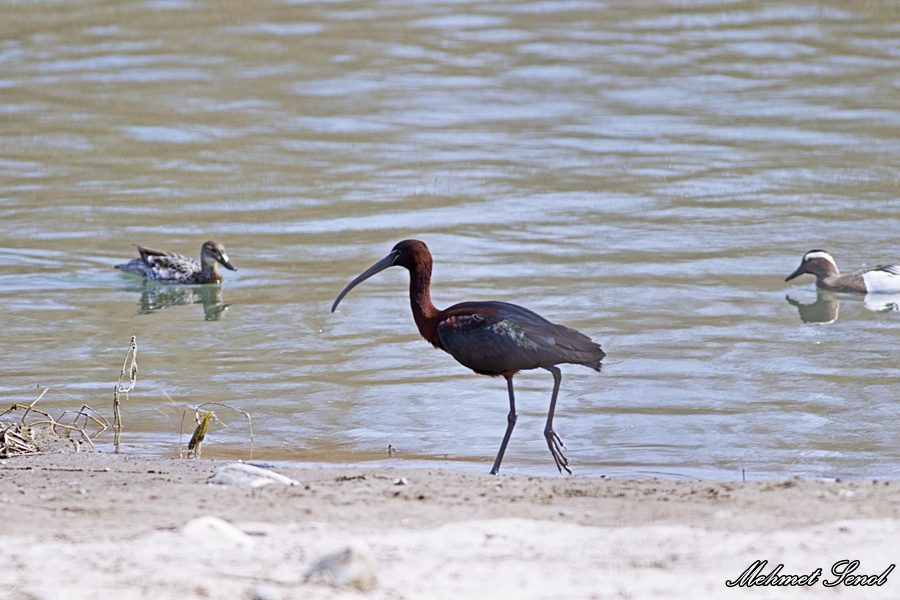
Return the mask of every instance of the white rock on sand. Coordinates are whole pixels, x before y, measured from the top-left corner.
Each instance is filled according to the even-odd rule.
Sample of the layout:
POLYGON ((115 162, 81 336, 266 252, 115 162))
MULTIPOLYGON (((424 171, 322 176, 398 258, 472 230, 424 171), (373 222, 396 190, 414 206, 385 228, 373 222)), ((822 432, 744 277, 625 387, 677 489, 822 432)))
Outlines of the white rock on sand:
POLYGON ((250 464, 242 463, 230 463, 219 467, 207 480, 209 484, 247 486, 255 488, 273 484, 290 485, 301 485, 298 481, 291 479, 279 473, 250 464))

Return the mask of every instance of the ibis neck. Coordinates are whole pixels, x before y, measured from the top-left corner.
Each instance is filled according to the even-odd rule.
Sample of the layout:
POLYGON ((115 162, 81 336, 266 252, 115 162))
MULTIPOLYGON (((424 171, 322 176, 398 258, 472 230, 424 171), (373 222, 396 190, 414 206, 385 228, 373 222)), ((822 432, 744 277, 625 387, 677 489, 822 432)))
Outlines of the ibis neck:
POLYGON ((437 324, 439 311, 433 304, 430 297, 430 288, 431 270, 430 266, 417 265, 418 268, 410 269, 410 303, 415 322, 421 335, 436 347, 440 347, 437 335, 437 324))

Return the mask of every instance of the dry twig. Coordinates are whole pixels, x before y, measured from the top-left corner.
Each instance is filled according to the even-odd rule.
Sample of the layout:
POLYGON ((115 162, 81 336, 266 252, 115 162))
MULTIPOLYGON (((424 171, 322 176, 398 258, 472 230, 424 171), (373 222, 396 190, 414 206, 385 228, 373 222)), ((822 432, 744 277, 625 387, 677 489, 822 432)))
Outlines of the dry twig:
POLYGON ((120 393, 124 393, 127 396, 135 387, 138 369, 137 364, 137 349, 136 336, 132 336, 129 348, 126 353, 126 355, 118 381, 114 390, 114 397, 113 406, 114 410, 115 444, 116 453, 119 449, 120 436, 122 428, 122 422, 120 410, 120 393), (127 370, 129 374, 129 386, 123 389, 122 384, 127 370), (129 365, 129 357, 130 359, 130 368, 129 365))
MULTIPOLYGON (((0 424, 3 429, 0 438, 0 457, 8 457, 18 455, 34 454, 40 452, 42 447, 48 444, 52 445, 50 441, 62 437, 57 428, 66 429, 66 438, 70 437, 72 431, 78 432, 83 440, 94 448, 90 435, 74 421, 71 426, 59 422, 64 414, 58 420, 46 412, 35 408, 35 404, 43 398, 49 388, 45 388, 39 396, 29 404, 14 403, 4 412, 0 413, 0 417, 18 410, 24 411, 18 423, 0 424), (31 412, 40 415, 44 418, 29 422, 25 420, 31 412)), ((80 445, 73 439, 76 451, 80 451, 80 445)), ((84 406, 80 414, 87 409, 93 411, 90 407, 84 406)))

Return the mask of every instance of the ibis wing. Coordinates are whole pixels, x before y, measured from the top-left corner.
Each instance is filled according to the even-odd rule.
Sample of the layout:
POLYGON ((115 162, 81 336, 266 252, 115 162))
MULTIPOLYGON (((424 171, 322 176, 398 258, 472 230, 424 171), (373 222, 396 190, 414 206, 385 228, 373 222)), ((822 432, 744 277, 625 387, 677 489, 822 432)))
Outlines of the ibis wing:
POLYGON ((590 338, 572 329, 552 323, 534 312, 516 305, 500 302, 469 302, 456 305, 446 310, 438 327, 438 336, 442 347, 462 364, 479 373, 495 375, 565 363, 581 364, 599 370, 604 353, 590 338))

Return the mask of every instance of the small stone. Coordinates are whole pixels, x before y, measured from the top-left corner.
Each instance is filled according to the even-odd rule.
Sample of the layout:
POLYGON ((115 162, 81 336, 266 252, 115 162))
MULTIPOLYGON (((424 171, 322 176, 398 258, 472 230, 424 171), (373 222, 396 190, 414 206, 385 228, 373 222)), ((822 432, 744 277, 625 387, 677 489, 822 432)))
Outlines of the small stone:
POLYGON ((301 485, 298 481, 292 479, 268 469, 264 469, 253 465, 242 463, 231 463, 218 468, 215 472, 206 482, 210 484, 245 486, 256 488, 271 484, 294 485, 301 485))
POLYGON ((280 596, 275 590, 270 587, 259 585, 254 585, 249 591, 249 596, 251 600, 279 600, 280 596))
POLYGON ((325 576, 333 586, 340 588, 351 588, 361 591, 370 591, 375 589, 378 584, 372 553, 368 548, 360 543, 355 543, 345 548, 320 558, 304 573, 304 581, 306 582, 319 575, 325 576))
POLYGON ((211 516, 204 516, 190 520, 181 527, 181 534, 191 538, 196 542, 205 543, 211 546, 219 546, 226 544, 236 546, 251 545, 254 541, 239 528, 219 518, 211 516))
POLYGON ((404 477, 401 477, 393 481, 394 485, 400 486, 404 486, 408 484, 408 480, 404 477))

